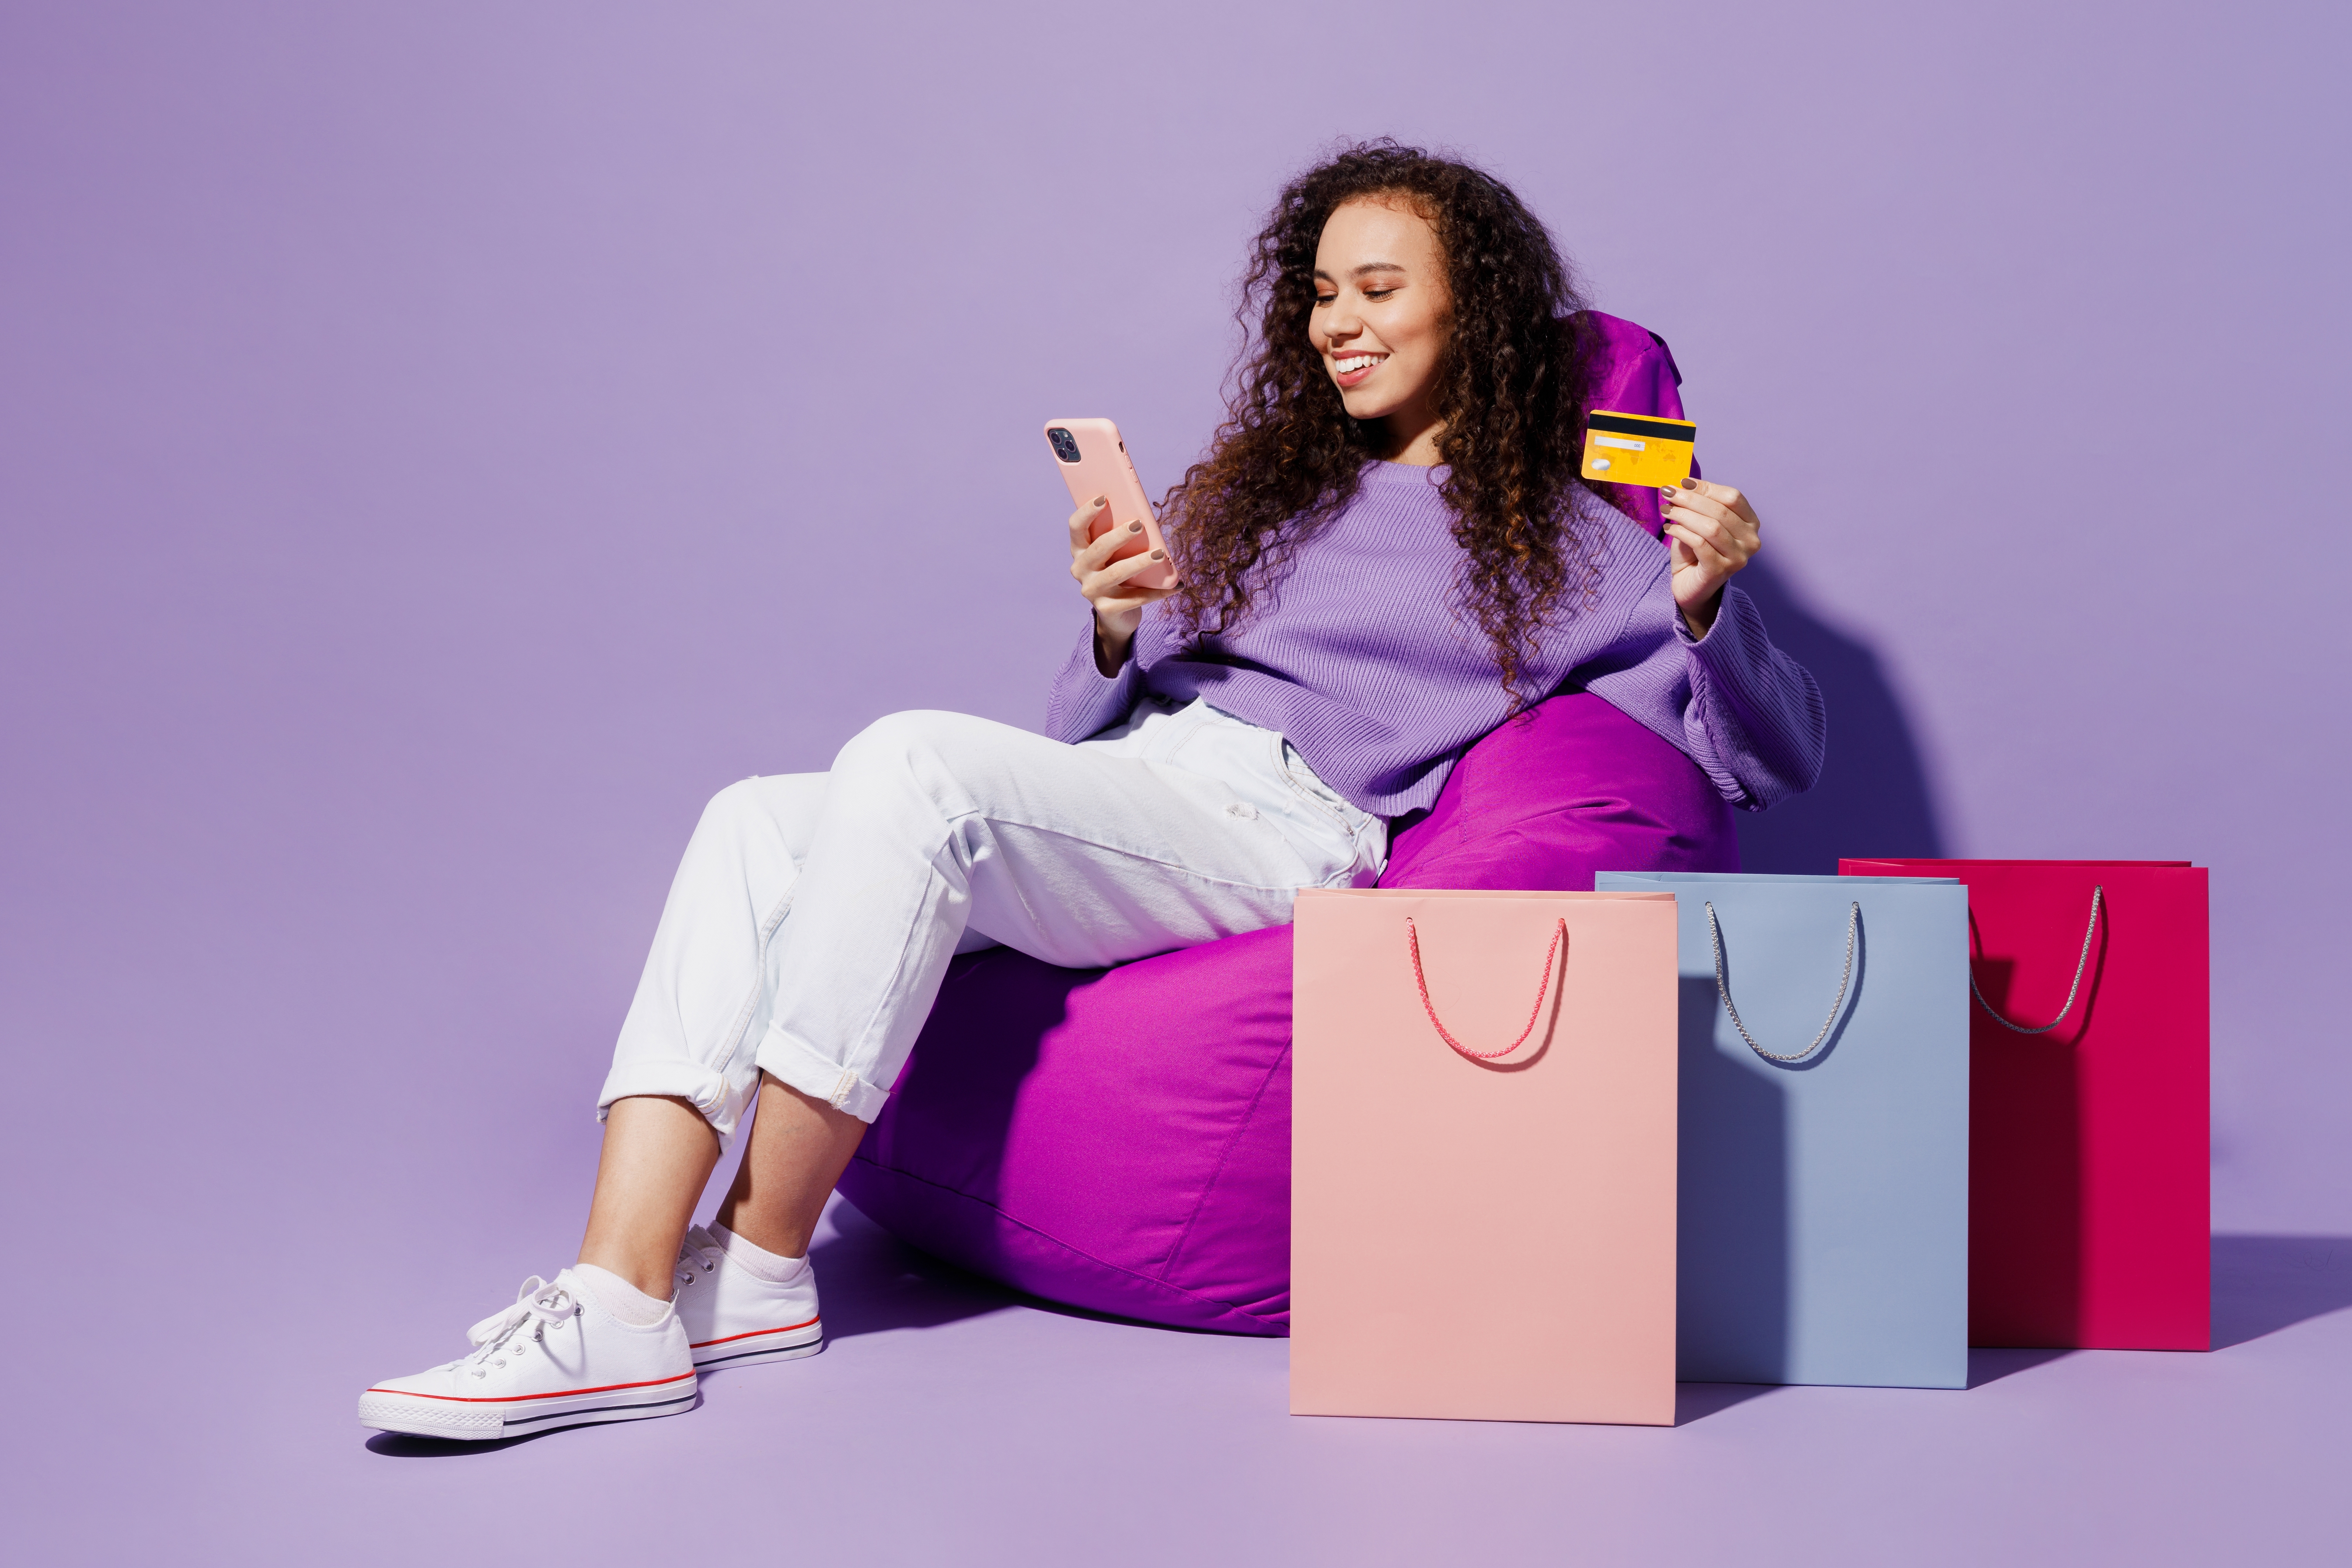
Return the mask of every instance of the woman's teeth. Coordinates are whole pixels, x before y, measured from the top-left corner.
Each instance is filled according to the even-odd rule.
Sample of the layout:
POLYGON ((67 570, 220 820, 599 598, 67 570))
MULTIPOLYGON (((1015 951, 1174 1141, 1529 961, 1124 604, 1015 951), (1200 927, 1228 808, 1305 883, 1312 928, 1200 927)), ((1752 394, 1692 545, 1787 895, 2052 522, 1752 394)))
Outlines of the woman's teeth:
POLYGON ((1340 357, 1335 362, 1338 374, 1348 374, 1377 365, 1386 356, 1368 354, 1359 354, 1340 357))

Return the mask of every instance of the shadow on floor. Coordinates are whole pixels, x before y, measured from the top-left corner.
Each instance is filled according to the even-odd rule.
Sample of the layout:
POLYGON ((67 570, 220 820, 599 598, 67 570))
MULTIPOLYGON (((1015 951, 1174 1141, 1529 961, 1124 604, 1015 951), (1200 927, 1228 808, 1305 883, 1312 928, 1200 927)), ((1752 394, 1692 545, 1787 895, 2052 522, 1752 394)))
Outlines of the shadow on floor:
POLYGON ((1968 1351, 1967 1389, 1971 1390, 2074 1353, 2070 1348, 2050 1348, 1974 1347, 1968 1351))
POLYGON ((846 1202, 835 1200, 827 1210, 835 1236, 811 1249, 821 1283, 822 1307, 828 1341, 898 1329, 935 1327, 1021 1305, 1049 1306, 972 1274, 898 1240, 846 1202))
POLYGON ((1147 1328, 1158 1332, 1226 1337, 1221 1331, 1157 1323, 1043 1299, 992 1281, 896 1238, 846 1201, 836 1198, 826 1213, 838 1237, 812 1249, 823 1279, 823 1308, 830 1339, 900 1328, 929 1328, 1017 1306, 1056 1316, 1147 1328))
POLYGON ((2219 1352, 2352 1305, 2352 1237, 2224 1234, 2211 1237, 2212 1297, 2211 1347, 2219 1352))
POLYGON ((1681 1427, 1743 1403, 1778 1391, 1783 1385, 1749 1384, 1679 1382, 1676 1385, 1675 1426, 1681 1427))
MULTIPOLYGON (((1784 1387, 1802 1385, 1685 1382, 1677 1384, 1675 1426, 1684 1426, 1784 1387)), ((1967 1389, 1974 1389, 2074 1352, 2062 1349, 1969 1349, 1967 1389)))

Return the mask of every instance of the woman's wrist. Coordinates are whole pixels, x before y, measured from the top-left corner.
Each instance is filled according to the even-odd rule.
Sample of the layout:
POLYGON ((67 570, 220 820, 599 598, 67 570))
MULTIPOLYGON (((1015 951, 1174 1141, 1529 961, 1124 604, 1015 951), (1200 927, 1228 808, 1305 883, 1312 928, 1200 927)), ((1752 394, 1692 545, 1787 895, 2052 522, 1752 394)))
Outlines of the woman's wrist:
POLYGON ((1697 605, 1677 606, 1685 624, 1695 639, 1704 639, 1718 615, 1723 599, 1723 589, 1719 587, 1697 605))
POLYGON ((1094 619, 1094 649, 1097 671, 1106 678, 1116 678, 1125 663, 1132 646, 1133 628, 1115 632, 1107 623, 1098 613, 1094 619))

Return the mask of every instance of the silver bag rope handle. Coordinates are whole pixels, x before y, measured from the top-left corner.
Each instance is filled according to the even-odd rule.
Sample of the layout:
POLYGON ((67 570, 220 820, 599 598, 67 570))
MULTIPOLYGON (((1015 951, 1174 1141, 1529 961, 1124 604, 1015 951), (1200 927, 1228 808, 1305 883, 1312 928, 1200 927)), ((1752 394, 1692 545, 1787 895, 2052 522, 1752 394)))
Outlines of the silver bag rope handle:
POLYGON ((2023 1026, 2004 1017, 1986 1001, 1977 984, 1972 959, 1969 967, 1972 995, 1986 1013, 2003 1026, 2021 1035, 2033 1036, 2050 1032, 2064 1021, 2076 999, 2099 921, 2103 904, 2103 885, 2096 885, 2094 891, 2089 920, 2077 968, 2066 1001, 2060 1013, 2050 1024, 2034 1028, 2023 1026))
POLYGON ((1849 987, 1859 919, 1859 902, 1851 903, 1843 971, 1836 997, 1822 1027, 1812 1043, 1801 1052, 1782 1054, 1767 1051, 1747 1030, 1729 994, 1725 977, 1724 952, 1715 909, 1710 900, 1706 905, 1714 955, 1716 984, 1727 1012, 1741 1037, 1759 1057, 1776 1062, 1795 1062, 1811 1056, 1825 1042, 1838 1016, 1849 987))

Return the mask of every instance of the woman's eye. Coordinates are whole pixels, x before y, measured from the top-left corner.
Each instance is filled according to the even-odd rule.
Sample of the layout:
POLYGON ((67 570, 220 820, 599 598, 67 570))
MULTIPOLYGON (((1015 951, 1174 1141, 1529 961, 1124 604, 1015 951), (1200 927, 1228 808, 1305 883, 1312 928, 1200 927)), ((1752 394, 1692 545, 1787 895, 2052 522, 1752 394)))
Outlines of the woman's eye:
POLYGON ((1336 299, 1336 294, 1328 295, 1317 294, 1314 300, 1314 304, 1318 307, 1331 304, 1336 299))
POLYGON ((1393 288, 1365 290, 1365 296, 1368 300, 1378 300, 1386 299, 1398 290, 1393 288))

